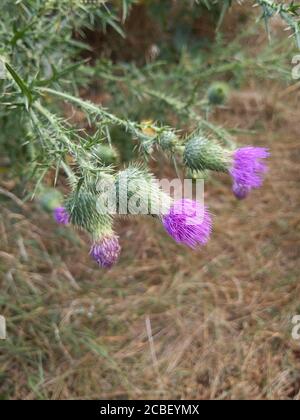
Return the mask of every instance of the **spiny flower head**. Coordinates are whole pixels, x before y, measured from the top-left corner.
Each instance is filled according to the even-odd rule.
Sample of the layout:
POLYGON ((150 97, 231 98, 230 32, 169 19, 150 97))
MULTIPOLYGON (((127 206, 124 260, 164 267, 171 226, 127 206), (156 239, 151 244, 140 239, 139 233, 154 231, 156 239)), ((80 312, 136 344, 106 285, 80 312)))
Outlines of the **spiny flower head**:
POLYGON ((268 169, 263 161, 270 156, 269 151, 265 148, 249 146, 237 149, 233 152, 210 140, 201 135, 198 135, 187 142, 185 147, 184 158, 185 163, 191 170, 196 171, 210 170, 228 173, 233 177, 233 192, 238 199, 242 199, 246 198, 252 189, 260 188, 263 182, 263 176, 268 169))
POLYGON ((209 170, 221 172, 227 172, 230 164, 230 155, 227 150, 222 147, 217 143, 211 140, 201 134, 192 138, 186 143, 184 153, 184 161, 187 166, 192 170, 196 171, 200 171, 209 170))
POLYGON ((106 166, 113 165, 117 164, 119 161, 119 156, 117 151, 115 148, 105 144, 97 144, 97 145, 93 147, 91 151, 92 151, 93 158, 95 159, 98 164, 101 164, 106 166))
POLYGON ((116 189, 118 200, 118 211, 122 214, 142 214, 155 215, 166 212, 170 207, 172 200, 170 196, 163 191, 158 182, 152 174, 143 168, 135 166, 131 166, 125 170, 118 173, 116 180, 116 189))
POLYGON ((106 230, 110 231, 112 223, 112 216, 105 211, 105 208, 102 208, 102 203, 99 199, 95 191, 91 191, 87 188, 81 187, 80 190, 76 189, 71 193, 66 201, 66 207, 70 216, 70 220, 73 225, 86 231, 92 235, 96 235, 97 238, 102 232, 106 230))
POLYGON ((63 225, 67 225, 70 221, 70 217, 65 207, 56 207, 53 213, 55 221, 59 224, 63 225))
POLYGON ((177 242, 181 244, 184 244, 189 247, 194 249, 199 246, 204 245, 207 243, 210 237, 212 229, 212 221, 211 216, 207 208, 197 201, 187 199, 183 199, 175 202, 170 208, 169 212, 162 216, 162 222, 165 229, 172 238, 177 242))
POLYGON ((266 172, 267 168, 263 160, 270 156, 268 149, 259 147, 247 146, 249 147, 238 148, 233 154, 233 161, 232 166, 229 171, 233 179, 233 192, 238 199, 245 199, 252 189, 260 188, 263 182, 263 176, 266 172))
POLYGON ((90 254, 95 261, 103 268, 110 268, 117 262, 121 248, 119 244, 118 238, 113 231, 113 217, 109 214, 107 214, 105 206, 100 198, 97 194, 95 189, 91 188, 91 189, 81 187, 79 190, 75 189, 66 202, 67 208, 70 214, 70 219, 73 225, 86 231, 93 237, 93 244, 90 251, 90 254))
POLYGON ((121 249, 118 238, 115 234, 110 234, 112 235, 107 235, 97 240, 95 240, 91 248, 90 253, 92 257, 101 267, 106 268, 111 268, 118 261, 121 249))
POLYGON ((163 151, 164 150, 166 152, 174 152, 175 149, 178 144, 179 144, 178 141, 176 134, 172 131, 167 131, 162 134, 159 139, 159 143, 163 151))

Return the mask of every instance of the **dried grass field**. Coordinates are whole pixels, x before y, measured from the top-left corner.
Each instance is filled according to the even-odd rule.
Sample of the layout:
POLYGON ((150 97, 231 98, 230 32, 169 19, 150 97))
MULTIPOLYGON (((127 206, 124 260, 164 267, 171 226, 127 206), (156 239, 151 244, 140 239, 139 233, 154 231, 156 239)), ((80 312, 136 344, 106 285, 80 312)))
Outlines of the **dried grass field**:
MULTIPOLYGON (((264 145, 270 148, 269 170, 263 187, 241 203, 230 194, 230 179, 219 174, 206 182, 206 199, 214 216, 214 234, 208 246, 195 253, 172 242, 152 218, 118 221, 118 228, 123 251, 119 264, 109 271, 103 271, 91 262, 86 250, 87 240, 84 234, 56 225, 49 215, 41 210, 36 201, 23 203, 18 198, 18 181, 4 171, 0 175, 0 313, 6 317, 8 338, 0 342, 0 398, 8 399, 300 399, 300 343, 292 338, 292 317, 300 314, 300 249, 299 180, 300 85, 294 81, 290 85, 274 80, 262 80, 254 71, 240 88, 233 92, 226 106, 215 111, 213 121, 227 127, 239 127, 239 143, 264 145)), ((266 41, 263 31, 243 47, 255 54, 255 47, 266 41)), ((234 11, 222 25, 228 33, 235 16, 234 11)))

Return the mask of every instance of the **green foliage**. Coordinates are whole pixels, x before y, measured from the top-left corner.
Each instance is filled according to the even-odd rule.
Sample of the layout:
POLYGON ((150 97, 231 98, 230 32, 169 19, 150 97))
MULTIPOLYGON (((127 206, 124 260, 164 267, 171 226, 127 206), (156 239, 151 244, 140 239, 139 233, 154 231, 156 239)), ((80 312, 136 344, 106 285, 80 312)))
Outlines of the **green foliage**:
POLYGON ((299 22, 300 5, 293 0, 288 4, 280 2, 276 2, 271 0, 257 0, 256 3, 262 7, 263 11, 263 17, 265 21, 267 29, 268 31, 268 21, 270 17, 277 15, 281 16, 284 21, 285 21, 295 37, 297 42, 298 48, 300 48, 300 20, 299 22))

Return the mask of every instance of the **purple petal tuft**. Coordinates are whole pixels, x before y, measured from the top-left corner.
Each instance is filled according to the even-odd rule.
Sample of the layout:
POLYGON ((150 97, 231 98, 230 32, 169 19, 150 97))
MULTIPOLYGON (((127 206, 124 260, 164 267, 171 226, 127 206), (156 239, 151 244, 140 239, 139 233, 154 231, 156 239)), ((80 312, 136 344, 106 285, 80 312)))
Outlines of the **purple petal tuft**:
POLYGON ((106 268, 111 268, 118 260, 120 253, 121 249, 117 235, 115 235, 105 237, 99 241, 95 242, 92 247, 90 253, 92 257, 101 267, 106 268))
POLYGON ((162 221, 165 229, 172 238, 178 243, 187 245, 189 247, 195 249, 197 246, 204 245, 208 242, 212 229, 212 221, 211 216, 207 208, 197 201, 186 199, 175 201, 170 209, 169 213, 163 216, 162 221))
POLYGON ((59 224, 63 225, 67 225, 70 221, 70 219, 69 215, 67 211, 64 207, 59 207, 55 208, 53 213, 55 221, 59 224))
POLYGON ((247 198, 248 195, 250 190, 247 188, 241 185, 234 183, 232 189, 234 194, 237 199, 242 200, 246 198, 247 198))
POLYGON ((235 151, 233 157, 233 164, 230 173, 233 179, 233 192, 238 199, 242 199, 246 198, 252 189, 256 189, 261 187, 263 182, 263 176, 267 170, 267 166, 262 161, 270 156, 269 150, 265 148, 248 146, 249 147, 240 148, 235 151))

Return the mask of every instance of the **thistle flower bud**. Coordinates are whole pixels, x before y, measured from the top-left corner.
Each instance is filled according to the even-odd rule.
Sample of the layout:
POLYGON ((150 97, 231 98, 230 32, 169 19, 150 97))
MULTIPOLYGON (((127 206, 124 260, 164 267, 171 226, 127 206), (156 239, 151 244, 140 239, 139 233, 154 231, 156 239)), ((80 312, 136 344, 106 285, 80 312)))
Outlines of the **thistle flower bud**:
POLYGON ((38 200, 43 209, 48 212, 53 212, 56 208, 60 207, 62 202, 63 202, 63 196, 57 189, 51 188, 49 189, 43 190, 38 196, 38 200))
POLYGON ((93 239, 93 244, 90 251, 90 254, 95 261, 103 268, 110 268, 117 262, 121 249, 118 241, 118 237, 114 234, 112 226, 113 222, 113 217, 109 214, 104 212, 104 206, 102 210, 101 201, 95 192, 82 188, 73 192, 67 201, 67 208, 70 215, 70 219, 73 224, 85 230, 90 233, 93 239))
POLYGON ((233 192, 238 199, 242 199, 246 198, 252 189, 256 189, 261 187, 263 182, 263 175, 267 172, 267 167, 262 161, 270 156, 269 150, 265 148, 248 146, 249 147, 238 148, 233 154, 231 167, 229 171, 233 179, 233 192))
POLYGON ((141 206, 145 205, 148 210, 148 214, 154 214, 160 218, 166 231, 174 238, 176 242, 184 244, 192 248, 196 248, 197 246, 206 244, 210 236, 212 225, 211 217, 206 207, 202 206, 199 202, 186 199, 177 201, 173 204, 173 199, 167 194, 160 189, 158 184, 151 174, 138 168, 133 167, 119 173, 117 179, 118 190, 121 188, 122 177, 128 178, 126 195, 129 200, 134 196, 135 200, 139 200, 141 206), (155 208, 155 213, 150 212, 155 208))
POLYGON ((227 172, 230 166, 230 154, 223 148, 219 145, 212 141, 200 135, 191 139, 186 143, 184 153, 184 161, 187 166, 191 169, 197 171, 212 170, 214 171, 227 172))
POLYGON ((207 93, 208 99, 211 105, 220 105, 225 103, 228 98, 229 94, 229 87, 226 83, 222 82, 215 82, 210 85, 210 86, 207 93))
POLYGON ((159 143, 162 149, 165 151, 173 152, 177 144, 178 139, 175 133, 171 131, 167 132, 165 132, 161 135, 159 139, 159 143))
POLYGON ((110 232, 112 224, 112 216, 106 212, 101 210, 96 192, 90 191, 82 187, 78 190, 75 190, 69 197, 66 203, 66 208, 70 216, 70 221, 72 224, 85 230, 95 237, 106 232, 110 232))
POLYGON ((96 159, 99 159, 103 165, 107 166, 115 164, 117 164, 119 160, 119 157, 118 153, 116 149, 110 146, 103 144, 98 144, 100 145, 96 145, 93 149, 92 152, 96 159))
POLYGON ((103 268, 111 268, 118 261, 121 250, 120 244, 117 236, 112 232, 95 240, 91 248, 90 253, 91 257, 97 262, 97 264, 103 268))
POLYGON ((205 170, 206 171, 194 171, 190 169, 188 169, 187 176, 189 178, 193 180, 193 181, 200 180, 208 180, 209 178, 209 171, 205 170))
POLYGON ((170 208, 169 212, 162 217, 162 222, 165 229, 170 236, 178 243, 183 244, 193 249, 206 244, 210 237, 212 229, 212 220, 208 209, 200 203, 196 201, 188 199, 183 199, 175 202, 170 208))
POLYGON ((141 214, 156 215, 164 212, 168 210, 172 201, 171 197, 162 191, 157 181, 148 171, 135 167, 130 167, 125 170, 118 173, 116 180, 116 186, 118 201, 118 210, 123 214, 141 214))
POLYGON ((54 209, 53 214, 55 220, 58 224, 65 225, 69 224, 70 221, 70 217, 65 207, 58 207, 54 209))

